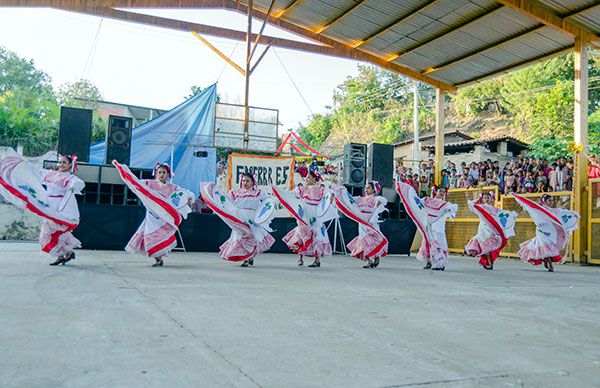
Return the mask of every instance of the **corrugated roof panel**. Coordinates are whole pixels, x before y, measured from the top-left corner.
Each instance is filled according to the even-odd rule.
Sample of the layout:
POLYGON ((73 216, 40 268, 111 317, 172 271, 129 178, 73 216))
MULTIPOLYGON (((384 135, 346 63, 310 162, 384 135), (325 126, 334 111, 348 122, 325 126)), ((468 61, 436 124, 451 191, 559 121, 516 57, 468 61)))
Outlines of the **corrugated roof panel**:
POLYGON ((560 14, 567 14, 574 10, 591 5, 595 2, 592 0, 588 0, 584 1, 580 0, 540 0, 543 4, 554 10, 556 12, 560 14))
POLYGON ((290 22, 312 29, 325 24, 334 16, 338 14, 339 8, 331 5, 330 2, 326 2, 322 0, 303 0, 290 8, 284 14, 282 18, 290 22))
POLYGON ((591 30, 597 34, 600 34, 600 7, 596 8, 591 10, 580 14, 573 17, 573 18, 568 19, 574 22, 584 26, 591 30))

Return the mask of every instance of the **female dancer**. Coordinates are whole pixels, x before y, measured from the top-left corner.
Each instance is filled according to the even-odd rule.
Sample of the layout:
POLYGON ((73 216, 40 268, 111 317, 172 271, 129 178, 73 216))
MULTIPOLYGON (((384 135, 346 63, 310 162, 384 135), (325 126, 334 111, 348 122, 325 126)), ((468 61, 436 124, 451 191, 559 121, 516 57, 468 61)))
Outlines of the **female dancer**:
POLYGON ((128 167, 112 161, 124 181, 128 186, 140 199, 146 208, 146 216, 141 224, 124 249, 131 254, 140 253, 154 258, 155 262, 151 267, 163 267, 164 259, 169 252, 176 247, 177 243, 176 233, 181 222, 192 211, 190 206, 194 200, 194 194, 169 182, 171 171, 169 165, 165 163, 156 163, 153 173, 155 180, 139 180, 130 172, 128 167))
POLYGON ((510 211, 505 211, 494 206, 494 197, 492 192, 481 193, 480 199, 468 201, 468 205, 471 211, 479 217, 480 221, 477 234, 471 239, 465 247, 466 253, 471 256, 479 256, 479 262, 484 269, 492 271, 494 263, 502 249, 506 246, 508 238, 514 236, 514 226, 517 213, 510 211))
POLYGON ((353 257, 366 261, 366 263, 362 268, 376 268, 379 264, 380 258, 387 255, 388 245, 388 240, 381 232, 379 226, 379 215, 388 209, 384 208, 388 201, 381 195, 381 187, 377 181, 370 181, 365 187, 365 195, 361 197, 352 197, 343 186, 332 187, 335 197, 337 208, 348 217, 358 223, 359 227, 359 235, 352 240, 347 246, 350 250, 353 257))
POLYGON ((261 253, 267 251, 273 244, 275 239, 268 233, 272 231, 268 226, 274 217, 276 201, 272 196, 268 196, 258 188, 254 176, 248 172, 241 174, 240 187, 226 194, 222 194, 213 183, 202 185, 201 190, 202 197, 210 208, 225 222, 232 228, 231 237, 221 245, 220 250, 223 260, 242 262, 241 267, 247 267, 254 264, 254 258, 261 253))
POLYGON ((566 247, 569 235, 577 228, 577 224, 580 216, 575 212, 564 209, 554 208, 554 198, 548 194, 544 194, 540 199, 540 204, 529 199, 515 194, 514 196, 517 201, 530 215, 536 226, 536 232, 535 237, 520 244, 520 249, 518 254, 522 261, 537 265, 544 264, 550 273, 554 271, 553 262, 560 262, 563 260, 561 253, 566 247))
POLYGON ((81 246, 81 242, 70 233, 79 225, 79 210, 74 194, 80 194, 85 185, 82 180, 73 175, 73 171, 77 169, 76 156, 60 155, 57 170, 38 169, 15 154, 4 158, 0 160, 0 192, 6 200, 20 207, 28 210, 43 219, 39 240, 43 252, 49 253, 57 259, 49 265, 54 266, 61 264, 63 265, 75 258, 75 253, 73 249, 81 246))
POLYGON ((396 188, 404 205, 406 210, 417 226, 423 237, 421 246, 417 255, 417 259, 426 262, 424 269, 440 270, 444 271, 448 261, 448 246, 445 231, 445 223, 447 218, 454 218, 458 209, 456 204, 449 203, 444 201, 446 191, 443 187, 438 189, 434 186, 432 190, 432 197, 427 197, 421 200, 411 186, 404 182, 398 182, 396 188))
POLYGON ((337 210, 335 206, 330 206, 334 198, 333 194, 323 185, 317 183, 323 179, 317 171, 311 170, 305 179, 306 185, 297 187, 295 191, 282 190, 272 186, 273 193, 284 207, 286 207, 297 221, 298 226, 291 230, 283 239, 290 249, 299 254, 298 266, 303 266, 303 256, 314 257, 314 261, 308 267, 321 267, 320 258, 332 255, 332 249, 324 222, 337 218, 337 210))

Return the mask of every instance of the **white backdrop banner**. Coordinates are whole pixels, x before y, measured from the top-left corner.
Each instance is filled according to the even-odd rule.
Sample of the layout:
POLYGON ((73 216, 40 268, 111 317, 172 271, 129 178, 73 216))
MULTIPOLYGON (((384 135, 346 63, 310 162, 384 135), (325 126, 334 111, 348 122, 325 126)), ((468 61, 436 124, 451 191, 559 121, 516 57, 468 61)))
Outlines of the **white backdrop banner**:
POLYGON ((230 191, 234 187, 238 187, 240 183, 240 174, 247 172, 254 174, 257 180, 258 186, 267 190, 269 186, 274 185, 279 188, 290 189, 294 189, 294 158, 291 156, 267 156, 233 153, 229 155, 228 166, 228 186, 230 191))

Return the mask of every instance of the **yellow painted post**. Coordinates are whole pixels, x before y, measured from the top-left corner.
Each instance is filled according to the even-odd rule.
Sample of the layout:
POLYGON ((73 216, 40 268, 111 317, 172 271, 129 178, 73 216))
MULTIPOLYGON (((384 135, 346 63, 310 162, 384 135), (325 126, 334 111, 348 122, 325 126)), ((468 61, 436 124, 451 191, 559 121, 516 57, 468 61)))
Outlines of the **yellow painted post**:
POLYGON ((435 111, 435 184, 437 185, 441 184, 441 169, 443 168, 444 154, 444 95, 445 91, 440 88, 436 88, 435 111))
POLYGON ((579 262, 586 262, 587 246, 588 208, 587 210, 588 180, 588 73, 587 42, 583 37, 578 36, 575 38, 574 57, 575 76, 574 83, 574 141, 576 146, 581 146, 581 152, 575 152, 573 184, 573 209, 578 212, 581 216, 579 227, 575 232, 573 242, 574 252, 574 261, 579 262))

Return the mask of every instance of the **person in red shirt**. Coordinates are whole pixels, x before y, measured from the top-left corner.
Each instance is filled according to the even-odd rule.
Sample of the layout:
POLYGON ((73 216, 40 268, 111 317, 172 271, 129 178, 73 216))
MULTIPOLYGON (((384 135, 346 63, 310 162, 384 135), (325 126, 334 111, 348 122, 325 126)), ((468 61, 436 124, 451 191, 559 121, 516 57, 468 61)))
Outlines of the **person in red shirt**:
MULTIPOLYGON (((589 179, 596 178, 600 178, 600 165, 596 159, 596 155, 590 155, 588 159, 589 159, 589 164, 588 177, 589 179)), ((600 184, 597 184, 594 194, 596 198, 596 208, 600 208, 600 184)))

